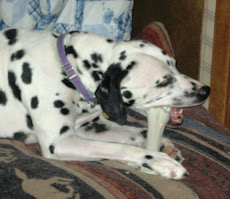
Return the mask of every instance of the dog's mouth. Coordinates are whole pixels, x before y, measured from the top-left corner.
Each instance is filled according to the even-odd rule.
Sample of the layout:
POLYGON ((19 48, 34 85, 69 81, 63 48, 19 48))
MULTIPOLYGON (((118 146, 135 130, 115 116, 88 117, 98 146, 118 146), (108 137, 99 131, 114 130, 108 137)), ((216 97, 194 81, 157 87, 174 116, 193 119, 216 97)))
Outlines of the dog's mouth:
POLYGON ((168 125, 173 126, 177 126, 182 124, 183 120, 183 110, 184 109, 180 108, 173 107, 171 110, 170 114, 170 118, 168 124, 168 125))

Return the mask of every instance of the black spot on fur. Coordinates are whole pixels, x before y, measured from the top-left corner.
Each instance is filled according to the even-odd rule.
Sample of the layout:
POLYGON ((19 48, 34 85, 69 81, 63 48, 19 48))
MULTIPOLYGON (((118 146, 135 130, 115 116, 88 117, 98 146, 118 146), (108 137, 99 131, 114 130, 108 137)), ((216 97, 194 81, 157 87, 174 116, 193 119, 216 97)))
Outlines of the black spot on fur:
POLYGON ((171 66, 171 62, 168 60, 167 59, 167 63, 170 67, 171 66))
POLYGON ((127 70, 131 70, 136 63, 137 62, 133 61, 126 67, 127 70))
POLYGON ((86 69, 90 69, 91 67, 91 65, 88 60, 84 60, 83 63, 83 64, 86 69))
POLYGON ((123 94, 124 97, 129 99, 130 98, 132 97, 132 93, 129 91, 124 91, 123 94))
POLYGON ((26 140, 27 136, 25 133, 21 132, 16 132, 15 134, 14 132, 13 139, 24 142, 26 140))
POLYGON ((102 124, 95 123, 91 124, 91 125, 86 127, 85 130, 88 131, 94 130, 96 133, 101 133, 108 130, 106 126, 107 125, 102 124))
POLYGON ((84 109, 82 109, 81 113, 88 113, 88 110, 84 109))
POLYGON ((146 46, 143 44, 138 45, 142 48, 146 46))
POLYGON ((197 86, 197 84, 193 82, 190 83, 193 85, 192 90, 195 91, 198 89, 197 86))
POLYGON ((4 93, 1 89, 0 91, 0 105, 6 105, 7 101, 7 98, 5 92, 4 93))
POLYGON ((84 129, 87 131, 92 131, 94 128, 94 126, 92 125, 88 126, 84 129))
MULTIPOLYGON (((150 104, 155 101, 157 100, 155 99, 150 99, 150 100, 146 102, 146 104, 150 104)), ((158 100, 159 100, 159 99, 158 98, 158 100)))
POLYGON ((95 53, 91 54, 91 56, 92 60, 96 63, 101 62, 102 63, 103 62, 102 55, 95 53))
POLYGON ((130 137, 131 142, 132 141, 135 141, 137 139, 134 137, 130 137))
POLYGON ((158 97, 154 100, 157 101, 162 99, 162 97, 158 97))
POLYGON ((99 117, 97 117, 93 119, 92 122, 97 122, 99 119, 99 117))
POLYGON ((141 132, 141 135, 145 138, 147 138, 147 130, 145 130, 141 132))
POLYGON ((102 79, 103 73, 100 71, 93 71, 92 74, 93 79, 94 77, 94 81, 100 81, 102 79))
POLYGON ((71 82, 66 78, 62 80, 62 83, 66 86, 71 89, 76 90, 76 89, 72 83, 73 82, 71 82))
POLYGON ((11 71, 9 71, 8 74, 8 82, 14 96, 14 97, 20 101, 21 101, 21 91, 19 87, 16 83, 16 78, 15 74, 11 71))
POLYGON ((135 102, 135 100, 131 100, 127 102, 125 102, 125 105, 129 107, 133 105, 135 102))
POLYGON ((97 68, 100 67, 96 64, 94 63, 92 64, 93 68, 97 68))
POLYGON ((167 79, 171 77, 169 75, 165 75, 164 74, 163 79, 167 79))
POLYGON ((60 110, 61 114, 66 115, 68 115, 70 111, 68 110, 70 109, 65 108, 61 108, 61 112, 60 110))
POLYGON ((146 155, 145 158, 148 159, 153 159, 153 156, 149 155, 146 155))
POLYGON ((58 35, 56 35, 52 33, 52 35, 53 37, 58 38, 58 35))
POLYGON ((4 34, 9 41, 8 44, 11 45, 15 44, 17 40, 16 41, 17 34, 17 30, 15 29, 9 29, 11 30, 6 30, 4 33, 4 34))
POLYGON ((54 101, 54 106, 57 108, 61 108, 65 106, 63 105, 65 105, 63 101, 59 100, 55 100, 57 101, 54 101))
POLYGON ((18 51, 12 54, 11 57, 11 61, 15 61, 20 59, 25 55, 25 51, 23 50, 18 50, 18 51))
POLYGON ((31 98, 31 108, 34 109, 38 108, 38 102, 39 104, 38 98, 39 97, 35 96, 31 98))
POLYGON ((113 43, 114 41, 110 39, 105 40, 109 43, 113 43))
POLYGON ((144 163, 143 162, 142 166, 151 170, 153 170, 148 164, 144 163))
POLYGON ((28 114, 26 114, 26 119, 27 127, 32 130, 33 130, 33 124, 31 116, 28 114))
POLYGON ((22 68, 22 73, 21 77, 23 82, 26 84, 30 84, 32 80, 32 71, 28 63, 24 62, 26 63, 23 63, 22 68))
POLYGON ((182 100, 178 98, 173 98, 173 102, 174 106, 179 106, 183 105, 182 100))
POLYGON ((162 50, 162 54, 164 55, 168 55, 167 54, 166 52, 162 50))
POLYGON ((70 31, 69 34, 80 33, 80 31, 70 31))
POLYGON ((88 126, 89 124, 89 122, 84 122, 86 123, 83 123, 80 127, 88 126))
POLYGON ((56 148, 52 145, 50 145, 49 150, 51 154, 54 154, 54 149, 56 148))
POLYGON ((119 60, 120 60, 122 61, 126 59, 127 55, 126 56, 126 51, 122 51, 120 54, 119 60))
POLYGON ((69 130, 69 127, 67 126, 63 126, 60 130, 60 135, 64 133, 69 130))
POLYGON ((75 59, 76 57, 77 59, 78 55, 73 46, 67 46, 69 47, 65 47, 66 56, 67 55, 72 54, 75 59))

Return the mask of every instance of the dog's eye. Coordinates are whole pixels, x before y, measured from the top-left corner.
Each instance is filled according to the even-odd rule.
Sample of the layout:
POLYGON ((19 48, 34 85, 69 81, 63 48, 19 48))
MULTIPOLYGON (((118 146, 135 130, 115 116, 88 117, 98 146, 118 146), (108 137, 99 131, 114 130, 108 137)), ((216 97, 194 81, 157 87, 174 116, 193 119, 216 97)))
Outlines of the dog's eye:
POLYGON ((173 77, 169 77, 162 82, 157 85, 157 87, 165 87, 171 84, 172 84, 173 80, 173 77))

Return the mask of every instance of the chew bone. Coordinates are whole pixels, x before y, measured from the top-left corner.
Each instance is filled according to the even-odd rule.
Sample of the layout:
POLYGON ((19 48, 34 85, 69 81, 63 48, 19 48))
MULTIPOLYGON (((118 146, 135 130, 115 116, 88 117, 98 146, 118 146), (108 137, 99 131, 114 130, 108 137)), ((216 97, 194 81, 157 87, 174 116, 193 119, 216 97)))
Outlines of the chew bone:
MULTIPOLYGON (((170 113, 171 109, 170 107, 154 107, 147 110, 148 124, 147 140, 147 144, 146 149, 150 150, 154 152, 158 152, 160 148, 160 145, 164 130, 166 125, 169 120, 170 113)), ((141 171, 147 173, 156 174, 151 170, 146 168, 142 168, 141 171)))

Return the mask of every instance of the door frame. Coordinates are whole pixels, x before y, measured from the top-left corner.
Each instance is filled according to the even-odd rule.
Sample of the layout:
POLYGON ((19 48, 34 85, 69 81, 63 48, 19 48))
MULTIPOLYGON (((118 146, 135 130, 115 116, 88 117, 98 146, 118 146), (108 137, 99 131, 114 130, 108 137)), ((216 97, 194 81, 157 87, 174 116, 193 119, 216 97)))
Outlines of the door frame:
POLYGON ((223 0, 221 1, 216 1, 215 27, 214 32, 214 37, 213 52, 211 74, 211 92, 209 104, 209 111, 226 127, 230 128, 230 25, 229 21, 230 17, 230 0, 223 0))

